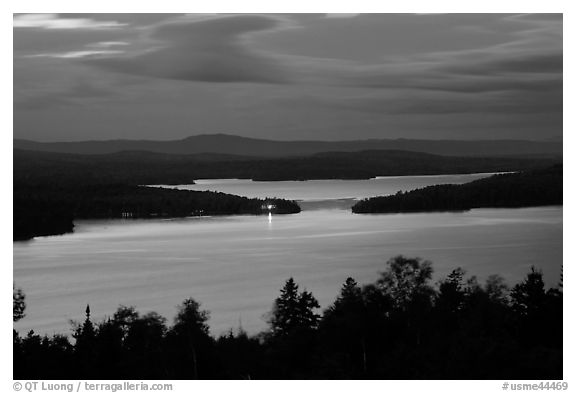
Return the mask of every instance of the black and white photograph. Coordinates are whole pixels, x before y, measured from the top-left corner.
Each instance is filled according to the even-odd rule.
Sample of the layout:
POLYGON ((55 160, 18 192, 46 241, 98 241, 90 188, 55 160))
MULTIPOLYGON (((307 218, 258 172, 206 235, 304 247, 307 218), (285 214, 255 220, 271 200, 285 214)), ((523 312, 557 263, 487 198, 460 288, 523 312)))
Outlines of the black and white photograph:
MULTIPOLYGON (((493 384, 494 390, 567 390, 564 317, 563 152, 563 13, 397 13, 393 12, 307 13, 140 13, 136 5, 131 13, 13 13, 12 136, 12 189, 13 388, 31 391, 25 381, 126 381, 253 380, 508 381, 493 384)), ((68 385, 46 384, 55 391, 68 385)))

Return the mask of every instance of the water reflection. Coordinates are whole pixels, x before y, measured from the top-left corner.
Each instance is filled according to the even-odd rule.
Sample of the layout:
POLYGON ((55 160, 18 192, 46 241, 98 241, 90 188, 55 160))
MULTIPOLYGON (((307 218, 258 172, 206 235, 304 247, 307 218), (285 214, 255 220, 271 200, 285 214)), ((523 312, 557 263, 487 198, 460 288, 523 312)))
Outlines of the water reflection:
POLYGON ((14 279, 27 295, 27 316, 14 326, 25 334, 30 328, 41 334, 70 333, 69 319, 83 320, 85 304, 90 304, 94 321, 113 313, 120 304, 136 306, 141 312, 155 311, 171 319, 182 300, 192 296, 211 312, 210 326, 215 335, 237 326, 240 317, 247 332, 255 333, 266 327, 263 315, 271 309, 273 300, 286 279, 292 277, 304 288, 312 291, 323 307, 332 303, 345 279, 352 276, 361 284, 372 282, 390 257, 401 254, 426 258, 434 263, 435 279, 445 276, 455 267, 462 267, 481 281, 491 274, 500 274, 511 284, 522 278, 532 265, 542 269, 547 283, 555 284, 559 278, 562 259, 562 208, 504 209, 480 209, 462 213, 395 214, 387 215, 353 215, 349 209, 354 199, 412 189, 432 184, 467 182, 487 175, 458 175, 437 177, 410 177, 355 181, 270 182, 231 181, 193 186, 258 197, 276 196, 298 200, 304 212, 295 215, 257 216, 200 217, 180 219, 85 221, 76 222, 75 233, 14 243, 14 279))
POLYGON ((23 332, 32 329, 39 333, 70 333, 68 319, 82 319, 85 304, 90 303, 95 321, 112 314, 119 304, 133 305, 143 312, 154 310, 171 319, 179 303, 191 295, 211 312, 210 326, 215 335, 237 326, 240 315, 246 331, 254 333, 266 327, 262 315, 269 311, 284 281, 291 276, 314 294, 324 307, 332 302, 344 280, 351 276, 361 283, 370 283, 385 266, 385 261, 395 255, 419 256, 433 261, 436 280, 460 265, 481 281, 491 274, 502 274, 511 284, 523 277, 532 265, 543 270, 547 283, 554 284, 559 280, 562 260, 562 208, 535 208, 531 209, 479 209, 464 213, 397 214, 393 215, 354 215, 345 210, 311 210, 295 215, 221 217, 169 220, 101 221, 77 222, 77 233, 58 237, 40 238, 28 243, 14 243, 14 280, 27 293, 27 316, 15 326, 23 332))

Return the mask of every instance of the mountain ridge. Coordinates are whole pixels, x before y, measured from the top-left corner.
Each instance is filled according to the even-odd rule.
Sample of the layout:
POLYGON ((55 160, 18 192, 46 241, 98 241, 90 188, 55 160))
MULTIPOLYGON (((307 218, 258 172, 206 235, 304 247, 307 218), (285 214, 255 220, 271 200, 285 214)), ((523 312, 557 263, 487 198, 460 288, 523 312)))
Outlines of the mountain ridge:
POLYGON ((226 134, 202 134, 177 140, 160 141, 119 139, 98 141, 94 140, 69 142, 39 142, 23 139, 13 139, 14 149, 75 154, 108 154, 126 151, 144 151, 156 153, 185 155, 206 153, 255 157, 287 157, 304 156, 329 152, 354 152, 366 150, 400 150, 450 156, 511 156, 528 155, 562 157, 562 141, 540 141, 507 139, 497 140, 445 140, 401 139, 367 139, 340 141, 308 141, 304 140, 282 141, 252 138, 226 134))

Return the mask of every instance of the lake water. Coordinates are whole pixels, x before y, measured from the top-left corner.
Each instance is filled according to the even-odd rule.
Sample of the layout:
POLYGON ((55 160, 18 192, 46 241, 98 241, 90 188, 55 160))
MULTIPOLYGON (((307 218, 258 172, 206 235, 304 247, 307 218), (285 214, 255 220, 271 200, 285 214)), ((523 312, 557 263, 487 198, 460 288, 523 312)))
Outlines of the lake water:
POLYGON ((217 191, 254 198, 276 197, 293 200, 304 201, 326 201, 363 199, 369 197, 392 194, 400 190, 405 191, 437 184, 460 184, 486 177, 492 174, 469 174, 465 175, 406 176, 400 177, 379 177, 367 180, 319 180, 297 181, 261 182, 244 179, 198 179, 194 185, 162 186, 172 188, 203 191, 217 191))
POLYGON ((249 196, 274 196, 303 200, 303 212, 295 215, 208 217, 162 220, 108 220, 76 222, 75 233, 61 236, 38 238, 28 242, 14 242, 14 280, 27 294, 27 316, 14 326, 22 332, 32 329, 41 333, 70 333, 69 319, 83 320, 86 303, 90 304, 94 321, 113 313, 119 304, 134 305, 141 312, 156 311, 172 320, 178 304, 192 296, 211 312, 210 327, 217 334, 240 325, 251 334, 266 328, 265 317, 285 280, 292 276, 300 286, 313 292, 324 308, 333 301, 345 279, 351 275, 363 284, 375 281, 389 258, 399 254, 422 257, 433 261, 435 282, 459 266, 482 280, 491 274, 500 274, 511 284, 523 278, 532 264, 542 269, 547 283, 553 285, 559 280, 562 261, 562 207, 550 207, 518 209, 476 209, 468 212, 372 215, 355 215, 341 207, 350 205, 350 199, 391 193, 432 184, 466 182, 483 175, 394 178, 356 181, 324 181, 298 182, 202 181, 186 188, 224 191, 249 196))

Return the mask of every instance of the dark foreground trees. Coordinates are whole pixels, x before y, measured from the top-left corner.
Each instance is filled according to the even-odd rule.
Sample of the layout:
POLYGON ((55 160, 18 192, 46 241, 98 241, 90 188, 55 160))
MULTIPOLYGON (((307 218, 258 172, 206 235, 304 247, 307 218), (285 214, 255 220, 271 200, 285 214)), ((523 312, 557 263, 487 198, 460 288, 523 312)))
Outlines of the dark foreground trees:
MULTIPOLYGON (((285 284, 273 305, 269 320, 270 330, 252 337, 241 330, 212 338, 207 323, 209 315, 194 299, 187 299, 180 305, 173 324, 168 327, 164 318, 155 313, 140 315, 134 308, 121 306, 113 316, 97 324, 91 321, 88 307, 85 321, 75 329, 73 344, 66 336, 40 337, 32 331, 23 338, 14 331, 14 379, 82 378, 131 379, 429 379, 562 379, 562 284, 546 290, 541 272, 532 267, 524 280, 510 289, 499 276, 491 276, 482 284, 459 268, 434 285, 432 281, 432 264, 426 261, 399 256, 388 261, 386 268, 374 283, 361 286, 352 278, 346 279, 335 301, 320 315, 315 311, 320 307, 311 292, 301 290, 291 277, 285 284)), ((14 296, 14 311, 24 308, 15 305, 24 297, 14 296)))
POLYGON ((318 302, 311 293, 307 291, 299 292, 299 288, 292 277, 286 281, 285 286, 281 289, 281 293, 274 303, 272 315, 269 323, 271 327, 272 334, 276 336, 286 336, 299 331, 310 331, 317 327, 319 319, 319 315, 315 314, 314 309, 319 308, 318 302))

